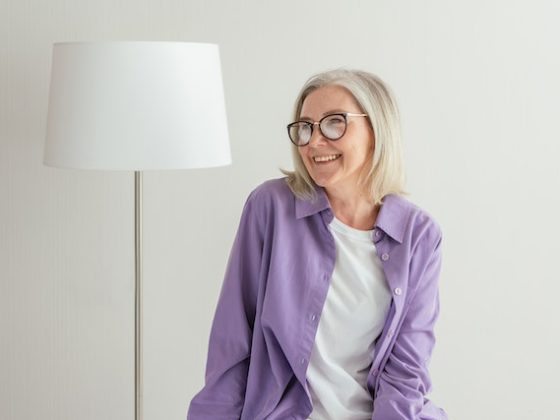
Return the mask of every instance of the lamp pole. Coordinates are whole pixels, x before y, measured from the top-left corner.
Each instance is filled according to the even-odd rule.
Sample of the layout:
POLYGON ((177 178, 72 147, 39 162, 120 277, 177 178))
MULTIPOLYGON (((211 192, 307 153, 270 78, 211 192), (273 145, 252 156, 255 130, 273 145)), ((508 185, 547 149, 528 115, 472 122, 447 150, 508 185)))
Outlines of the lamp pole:
POLYGON ((142 187, 142 171, 135 171, 135 266, 135 420, 142 420, 143 391, 142 348, 142 262, 142 187))

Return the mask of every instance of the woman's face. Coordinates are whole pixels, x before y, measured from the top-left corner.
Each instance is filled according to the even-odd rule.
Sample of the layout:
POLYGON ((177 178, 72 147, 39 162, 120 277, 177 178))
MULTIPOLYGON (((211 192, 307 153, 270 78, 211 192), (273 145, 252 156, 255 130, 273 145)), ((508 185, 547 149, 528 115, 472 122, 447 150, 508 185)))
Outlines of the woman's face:
MULTIPOLYGON (((360 171, 369 169, 374 143, 374 136, 367 117, 348 116, 346 133, 339 140, 331 141, 322 136, 318 125, 315 124, 310 142, 305 146, 297 148, 299 153, 310 175, 317 185, 333 191, 355 191, 360 171), (335 159, 323 162, 316 162, 315 157, 339 156, 335 159)), ((319 88, 311 92, 305 99, 302 106, 299 120, 318 121, 326 115, 338 112, 362 113, 363 112, 350 92, 341 86, 332 85, 319 88)))

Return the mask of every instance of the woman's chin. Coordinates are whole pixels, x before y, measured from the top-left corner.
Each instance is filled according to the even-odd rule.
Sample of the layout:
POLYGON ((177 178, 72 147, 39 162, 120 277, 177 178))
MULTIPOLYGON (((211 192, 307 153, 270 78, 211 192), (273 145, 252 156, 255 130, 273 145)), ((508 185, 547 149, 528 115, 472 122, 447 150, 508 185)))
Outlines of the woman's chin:
POLYGON ((326 188, 332 185, 333 183, 332 178, 330 177, 319 176, 315 176, 311 178, 314 180, 315 184, 321 187, 326 188))

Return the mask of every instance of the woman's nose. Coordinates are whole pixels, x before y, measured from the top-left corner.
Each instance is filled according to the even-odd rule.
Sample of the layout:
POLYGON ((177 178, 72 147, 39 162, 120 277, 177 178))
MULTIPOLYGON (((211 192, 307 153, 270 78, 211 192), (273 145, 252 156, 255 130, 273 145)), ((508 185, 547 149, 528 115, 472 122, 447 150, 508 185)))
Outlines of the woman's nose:
POLYGON ((324 143, 326 144, 328 141, 322 134, 318 124, 316 125, 313 130, 309 141, 309 145, 311 146, 315 146, 320 145, 324 143))

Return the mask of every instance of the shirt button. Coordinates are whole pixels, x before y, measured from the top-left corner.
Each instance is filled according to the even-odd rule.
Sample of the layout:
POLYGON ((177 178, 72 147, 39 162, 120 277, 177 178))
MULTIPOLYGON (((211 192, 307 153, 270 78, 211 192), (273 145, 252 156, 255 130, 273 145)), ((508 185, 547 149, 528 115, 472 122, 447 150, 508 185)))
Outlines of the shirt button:
POLYGON ((301 362, 302 365, 305 364, 306 359, 304 358, 302 358, 300 362, 301 362))
POLYGON ((315 313, 314 315, 313 313, 310 317, 311 321, 315 321, 316 317, 315 313))
POLYGON ((375 230, 375 237, 379 237, 380 235, 380 234, 379 230, 375 230))
POLYGON ((385 253, 383 253, 381 258, 383 261, 387 261, 389 258, 389 254, 385 253))
POLYGON ((324 281, 328 281, 328 274, 324 273, 322 277, 324 281))
POLYGON ((394 289, 394 293, 397 295, 401 295, 402 293, 402 292, 401 288, 398 287, 394 289))

